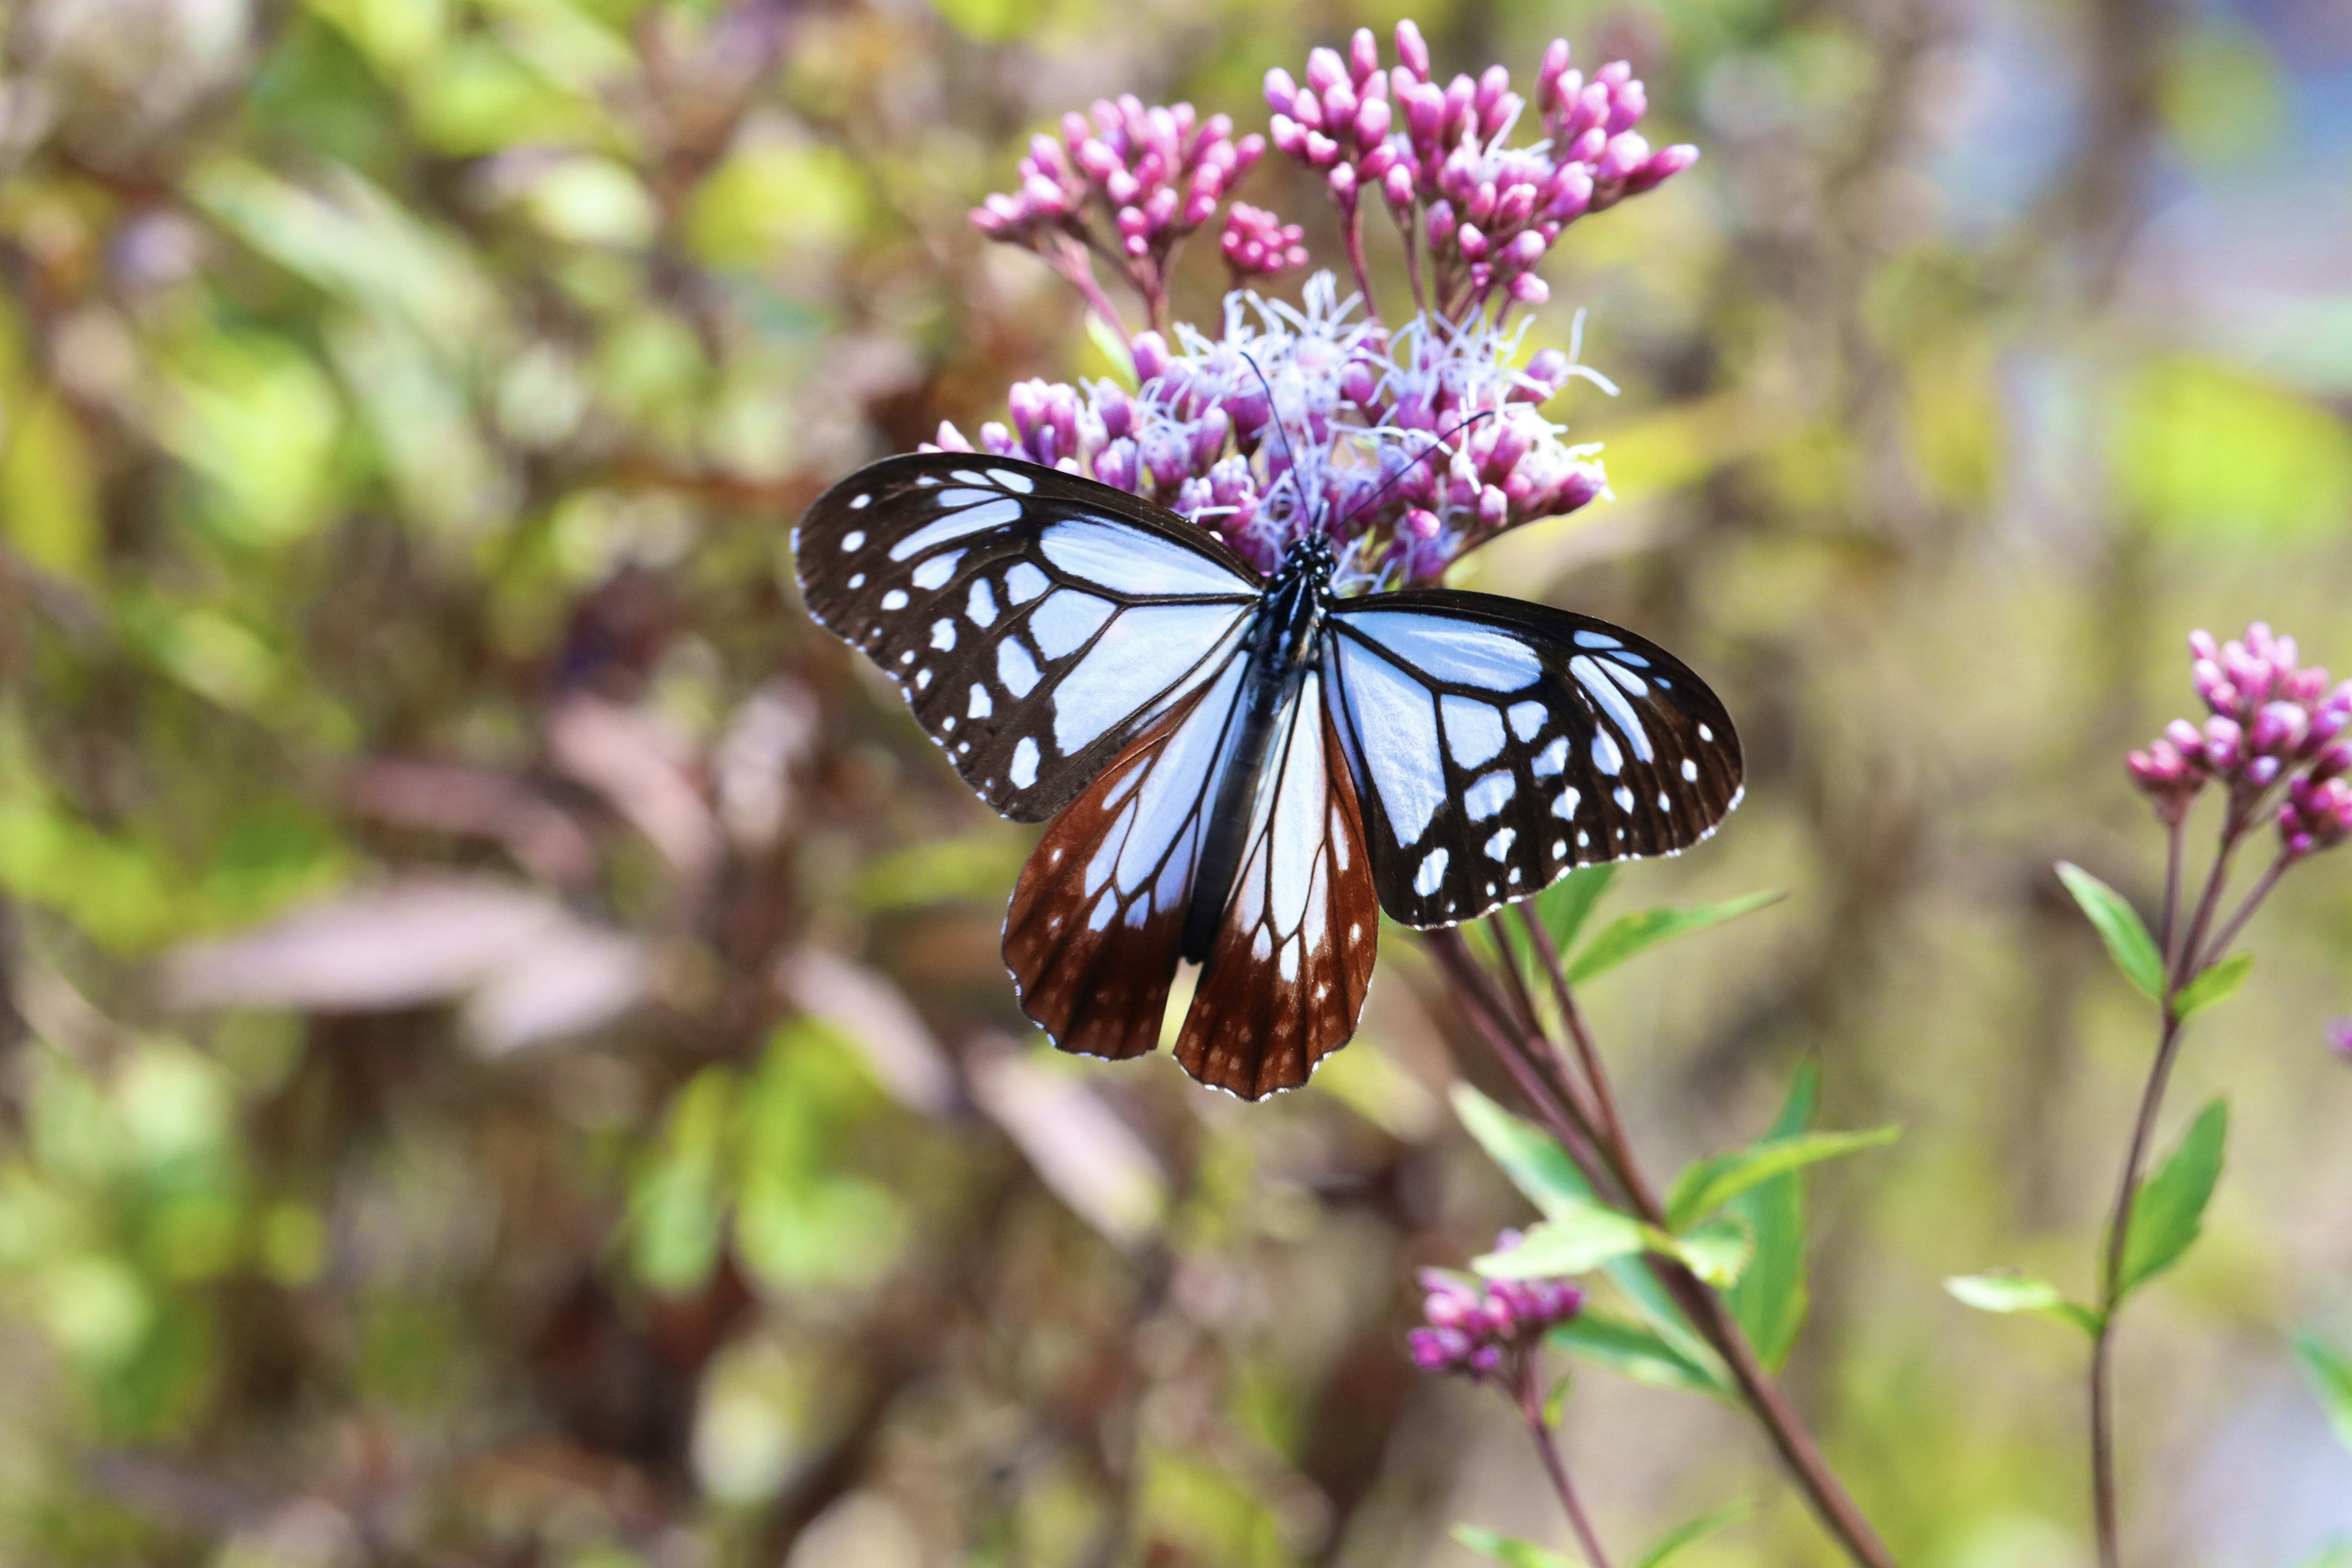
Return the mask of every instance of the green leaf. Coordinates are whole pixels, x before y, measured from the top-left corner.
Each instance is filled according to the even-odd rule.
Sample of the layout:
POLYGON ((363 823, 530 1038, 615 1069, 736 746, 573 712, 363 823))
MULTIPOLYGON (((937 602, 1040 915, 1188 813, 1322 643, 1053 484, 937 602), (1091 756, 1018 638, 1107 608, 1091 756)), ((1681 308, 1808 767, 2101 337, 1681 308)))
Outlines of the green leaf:
POLYGON ((1085 327, 1089 341, 1109 363, 1115 379, 1130 394, 1138 390, 1139 380, 1130 348, 1118 324, 1105 321, 1098 312, 1091 310, 1087 313, 1085 327))
POLYGON ((1565 954, 1572 949, 1591 913, 1613 880, 1616 868, 1612 862, 1580 868, 1541 891, 1536 901, 1537 912, 1552 938, 1556 951, 1565 954))
POLYGON ((1710 1353, 1703 1359, 1691 1354, 1652 1328, 1597 1310, 1588 1310, 1550 1331, 1547 1342, 1562 1352, 1652 1386, 1681 1389, 1727 1398, 1733 1396, 1730 1382, 1710 1353))
POLYGON ((2177 1261, 2201 1233, 2201 1216, 2210 1201, 2222 1167, 2227 1136, 2227 1101, 2216 1098, 2200 1114, 2176 1149, 2138 1190, 2129 1215, 2119 1299, 2177 1261))
POLYGON ((2090 1335, 2097 1333, 2101 1319, 2095 1310, 2068 1300, 2054 1284, 2015 1270, 1948 1278, 1945 1282, 1947 1290, 1963 1303, 1983 1311, 2006 1314, 2032 1313, 2072 1324, 2090 1335))
POLYGON ((1488 1279, 1547 1279, 1589 1272, 1611 1261, 1649 1250, 1662 1238, 1642 1222, 1586 1199, 1563 1202, 1551 1216, 1529 1228, 1517 1246, 1475 1258, 1472 1268, 1488 1279))
POLYGON ((2307 1332, 2295 1337, 2294 1350, 2319 1395, 2338 1437, 2348 1449, 2352 1449, 2352 1359, 2314 1333, 2307 1332))
POLYGON ((2352 1568, 2352 1541, 2339 1535, 2333 1538, 2314 1555, 2303 1561, 2298 1568, 2352 1568))
POLYGON ((1752 1510, 1746 1501, 1736 1501, 1703 1514, 1661 1537, 1633 1560, 1631 1568, 1661 1568, 1688 1547, 1706 1538, 1746 1519, 1752 1510))
POLYGON ((1452 1091, 1452 1101, 1458 1118, 1489 1157, 1538 1209, 1549 1215, 1571 1206, 1591 1205, 1591 1188, 1557 1142, 1538 1128, 1507 1111, 1470 1085, 1458 1083, 1452 1091))
POLYGON ((2155 942, 2141 919, 2122 896, 2096 878, 2070 862, 2060 861, 2056 868, 2063 882, 2102 938, 2115 963, 2137 989, 2153 1000, 2162 995, 2165 983, 2164 963, 2155 942))
POLYGON ((1672 1238, 1674 1254, 1705 1282, 1721 1290, 1734 1287, 1754 1254, 1754 1234, 1743 1218, 1727 1215, 1672 1238))
POLYGON ((1724 922, 1775 902, 1786 896, 1779 890, 1769 890, 1741 898, 1687 909, 1662 907, 1622 917, 1600 931, 1567 965, 1567 977, 1571 984, 1585 983, 1651 948, 1724 922))
POLYGON ((2173 1004, 2175 1018, 2183 1020, 2231 996, 2244 984, 2253 965, 2254 956, 2250 952, 2232 955, 2208 966, 2176 994, 2173 1004))
POLYGON ((1466 1524, 1456 1524, 1452 1532, 1454 1541, 1469 1550, 1506 1564, 1507 1568, 1582 1568, 1582 1559, 1569 1557, 1518 1538, 1507 1537, 1466 1524))
MULTIPOLYGON (((1593 1205, 1592 1190, 1559 1144, 1542 1131, 1507 1111, 1468 1085, 1457 1085, 1451 1097, 1458 1117, 1488 1154, 1528 1200, 1545 1214, 1574 1212, 1593 1205)), ((1665 1289, 1642 1258, 1628 1255, 1604 1265, 1606 1273, 1659 1337, 1682 1361, 1703 1369, 1711 1392, 1728 1390, 1727 1373, 1710 1346, 1696 1333, 1665 1289)))
POLYGON ((1676 1177, 1665 1199, 1668 1226, 1679 1232, 1706 1217, 1732 1199, 1763 1183, 1818 1163, 1893 1142, 1901 1135, 1898 1128, 1891 1126, 1854 1132, 1808 1133, 1764 1140, 1747 1148, 1706 1157, 1693 1163, 1676 1177))
MULTIPOLYGON (((1733 1200, 1729 1210, 1747 1220, 1756 1238, 1755 1256, 1726 1298, 1733 1314, 1767 1368, 1776 1373, 1787 1363, 1808 1315, 1810 1303, 1806 1272, 1803 1183, 1801 1173, 1793 1171, 1764 1182, 1733 1200)), ((1776 1141, 1802 1134, 1810 1128, 1818 1104, 1819 1064, 1809 1060, 1797 1068, 1783 1107, 1767 1136, 1776 1141)))

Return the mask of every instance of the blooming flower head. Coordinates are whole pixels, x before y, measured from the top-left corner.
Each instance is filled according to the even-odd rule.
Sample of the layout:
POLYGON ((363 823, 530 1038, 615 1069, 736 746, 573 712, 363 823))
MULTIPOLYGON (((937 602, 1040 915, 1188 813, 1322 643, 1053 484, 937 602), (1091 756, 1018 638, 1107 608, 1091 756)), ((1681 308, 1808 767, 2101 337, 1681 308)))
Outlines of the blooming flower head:
MULTIPOLYGON (((1535 268, 1568 225, 1686 169, 1696 149, 1651 150, 1635 128, 1648 110, 1643 88, 1622 61, 1584 78, 1557 40, 1537 71, 1534 110, 1545 136, 1513 145, 1528 107, 1501 66, 1438 84, 1421 32, 1408 20, 1396 29, 1397 65, 1384 68, 1372 34, 1359 30, 1347 51, 1313 50, 1303 84, 1278 68, 1265 78, 1273 146, 1318 174, 1340 209, 1355 294, 1345 299, 1330 271, 1311 275, 1295 304, 1236 287, 1214 334, 1167 318, 1170 272, 1182 237, 1208 223, 1267 143, 1220 117, 1123 98, 1065 118, 1060 137, 1034 137, 1017 193, 991 195, 972 219, 991 237, 1034 248, 1081 289, 1107 323, 1118 316, 1097 286, 1091 258, 1110 260, 1146 300, 1148 329, 1130 338, 1133 383, 1025 383, 1012 391, 1009 423, 983 424, 975 442, 947 424, 935 444, 1031 458, 1141 495, 1213 530, 1260 570, 1273 571, 1295 544, 1319 535, 1338 561, 1332 584, 1343 595, 1433 584, 1463 552, 1512 527, 1575 511, 1607 492, 1596 446, 1570 444, 1543 409, 1575 377, 1614 387, 1578 363, 1574 348, 1521 354, 1528 318, 1509 315, 1549 299, 1535 268), (1396 216, 1419 311, 1396 326, 1379 313, 1363 251, 1360 212, 1370 186, 1396 216)), ((1256 206, 1232 202, 1217 246, 1236 286, 1306 264, 1304 229, 1256 206)))
MULTIPOLYGON (((1423 1325, 1409 1331, 1408 1342, 1414 1363, 1426 1373, 1464 1374, 1475 1381, 1513 1373, 1550 1329, 1574 1317, 1582 1306, 1582 1291, 1567 1279, 1477 1281, 1439 1270, 1424 1270, 1420 1277, 1425 1293, 1423 1325)), ((1505 1231, 1498 1239, 1498 1248, 1507 1249, 1520 1240, 1517 1232, 1505 1231)))
POLYGON ((2189 636, 2193 685, 2209 711, 2202 724, 2177 719, 2147 749, 2132 752, 2127 763, 2136 783, 2168 824, 2180 821, 2207 784, 2219 784, 2228 794, 2231 810, 2247 818, 2273 807, 2285 855, 2296 859, 2352 837, 2352 679, 2331 687, 2326 669, 2300 665, 2296 641, 2256 621, 2242 638, 2221 644, 2201 629, 2189 636))

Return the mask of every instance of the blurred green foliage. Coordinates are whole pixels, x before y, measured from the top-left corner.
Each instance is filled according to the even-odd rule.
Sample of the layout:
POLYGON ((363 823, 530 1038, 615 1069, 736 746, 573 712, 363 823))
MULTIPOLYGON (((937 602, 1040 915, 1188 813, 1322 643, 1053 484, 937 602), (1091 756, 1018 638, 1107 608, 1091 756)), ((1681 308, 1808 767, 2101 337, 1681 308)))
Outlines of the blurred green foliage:
MULTIPOLYGON (((762 0, 22 0, 0 15, 0 1559, 32 1563, 1094 1564, 1467 1563, 1457 1519, 1553 1550, 1566 1538, 1505 1414, 1410 1372, 1411 1270, 1467 1263, 1532 1208, 1476 1150, 1516 1147, 1520 1190, 1553 1181, 1406 936, 1391 931, 1362 1036, 1308 1091, 1248 1109, 1195 1092, 1169 1064, 1041 1060, 997 961, 998 908, 1028 841, 967 797, 882 685, 793 604, 786 535, 802 505, 856 461, 999 415, 1012 379, 1114 370, 1042 268, 979 244, 962 216, 1062 110, 1123 89, 1263 123, 1260 76, 1398 8, 1014 0, 803 6, 762 0)), ((1572 233, 1529 344, 1570 339, 1625 391, 1565 400, 1580 437, 1606 441, 1615 502, 1483 551, 1470 584, 1607 614, 1687 653, 1740 717, 1750 798, 1704 851, 1619 877, 1619 897, 1718 913, 1744 889, 1787 887, 1787 905, 1598 978, 1589 1002, 1658 1173, 1775 1128, 1906 1126, 1901 1145, 1742 1193, 1742 1313, 1906 1563, 2033 1568, 2082 1555, 2074 1342, 1966 1311, 1937 1282, 2015 1259, 2076 1298, 2146 1022, 2046 869, 2065 854, 2146 907, 2163 852, 2122 780, 2118 754, 2189 702, 2178 636, 2264 616, 2352 666, 2352 302, 2341 261, 2340 44, 2279 8, 1612 0, 1422 8, 1442 69, 1531 68, 1549 36, 1638 64, 1661 137, 1704 145, 1696 172, 1572 233)), ((2303 878, 2248 933, 2263 979, 2200 1025, 2179 1103, 2229 1094, 2238 1148, 2190 1253, 2124 1342, 2126 1384, 2163 1390, 2128 1433, 2126 1484, 2159 1561, 2270 1567, 2327 1552, 2352 1473, 2285 1347, 2343 1342, 2351 1082, 2318 1043, 2352 953, 2352 886, 2335 866, 2303 878)), ((1675 1559, 1694 1566, 1822 1562, 1824 1548, 1748 1430, 1709 1397, 1722 1369, 1632 1268, 1560 1341, 1609 1370, 1579 1371, 1564 1440, 1610 1542, 1646 1541, 1738 1494, 1766 1500, 1675 1559)), ((1544 901, 1557 941, 1617 954, 1588 875, 1544 901)), ((1269 161, 1242 192, 1334 241, 1322 193, 1269 161)), ((1223 281, 1205 245, 1179 279, 1181 313, 1210 318, 1223 281)))

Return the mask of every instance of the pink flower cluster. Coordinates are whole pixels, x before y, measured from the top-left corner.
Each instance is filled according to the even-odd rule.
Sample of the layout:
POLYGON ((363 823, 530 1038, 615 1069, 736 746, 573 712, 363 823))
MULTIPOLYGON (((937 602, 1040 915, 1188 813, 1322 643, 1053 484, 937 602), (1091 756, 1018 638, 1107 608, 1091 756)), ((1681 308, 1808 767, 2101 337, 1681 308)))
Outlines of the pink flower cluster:
POLYGON ((2208 782, 2227 788, 2234 820, 2252 822, 2275 786, 2284 785, 2275 816, 2285 854, 2292 860, 2352 837, 2352 679, 2331 688, 2325 668, 2299 666, 2296 642, 2257 621, 2242 639, 2221 644, 2201 629, 2189 635, 2193 683, 2210 713, 2202 726, 2178 719, 2147 749, 2131 752, 2127 763, 2136 783, 2168 824, 2180 822, 2208 782))
MULTIPOLYGON (((1437 1270, 1423 1271, 1424 1325, 1410 1331, 1407 1342, 1416 1365, 1428 1373, 1461 1373, 1475 1381, 1517 1371, 1513 1363, 1531 1352, 1548 1331, 1575 1317, 1584 1300, 1580 1288, 1569 1279, 1474 1282, 1437 1270)), ((1506 1231, 1498 1240, 1498 1247, 1506 1248, 1517 1243, 1517 1233, 1506 1231)))
POLYGON ((1019 165, 1021 183, 1016 193, 990 195, 971 215, 972 224, 992 239, 1030 247, 1078 284, 1111 322, 1118 319, 1094 291, 1088 253, 1113 260, 1144 297, 1155 322, 1164 312, 1170 268, 1180 242, 1204 224, 1265 149, 1263 136, 1234 137, 1231 119, 1219 113, 1201 121, 1190 103, 1147 106, 1131 94, 1094 103, 1091 120, 1074 111, 1064 116, 1060 140, 1041 133, 1032 139, 1030 154, 1019 165))
MULTIPOLYGON (((1372 33, 1360 28, 1345 59, 1328 47, 1311 52, 1304 86, 1278 67, 1265 79, 1274 146, 1322 174, 1353 236, 1361 191, 1376 187, 1402 229, 1421 303, 1454 321, 1498 295, 1531 306, 1546 301, 1549 289, 1534 271, 1569 223, 1654 187, 1696 162, 1697 149, 1685 144, 1654 150, 1635 128, 1647 111, 1645 89, 1624 61, 1604 65, 1589 82, 1571 65, 1569 43, 1554 39, 1538 74, 1538 110, 1548 139, 1517 149, 1503 145, 1526 109, 1505 68, 1495 64, 1476 79, 1458 74, 1442 88, 1433 79, 1428 46, 1409 19, 1395 29, 1399 65, 1383 72, 1372 33), (1420 257, 1424 245, 1430 260, 1424 281, 1420 257)), ((1359 284, 1370 289, 1358 256, 1359 284)))
POLYGON ((1305 265, 1308 258, 1302 225, 1284 225, 1275 213, 1236 201, 1229 210, 1220 248, 1236 284, 1248 278, 1269 276, 1305 265))

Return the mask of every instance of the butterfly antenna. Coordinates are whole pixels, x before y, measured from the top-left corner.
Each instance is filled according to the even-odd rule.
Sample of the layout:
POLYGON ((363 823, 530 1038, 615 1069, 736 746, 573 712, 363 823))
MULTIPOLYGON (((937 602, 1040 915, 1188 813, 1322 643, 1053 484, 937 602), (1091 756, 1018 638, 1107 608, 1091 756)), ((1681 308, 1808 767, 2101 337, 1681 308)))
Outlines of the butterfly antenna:
POLYGON ((1241 356, 1255 374, 1266 395, 1268 403, 1268 420, 1282 446, 1294 489, 1304 506, 1307 497, 1294 449, 1288 440, 1286 431, 1282 425, 1277 402, 1268 379, 1254 356, 1246 351, 1242 351, 1241 356))
POLYGON ((1461 421, 1441 434, 1413 459, 1383 482, 1372 492, 1354 506, 1334 525, 1333 531, 1337 532, 1357 515, 1372 506, 1421 465, 1438 453, 1450 450, 1447 445, 1453 437, 1480 420, 1496 416, 1497 410, 1484 409, 1461 421))

